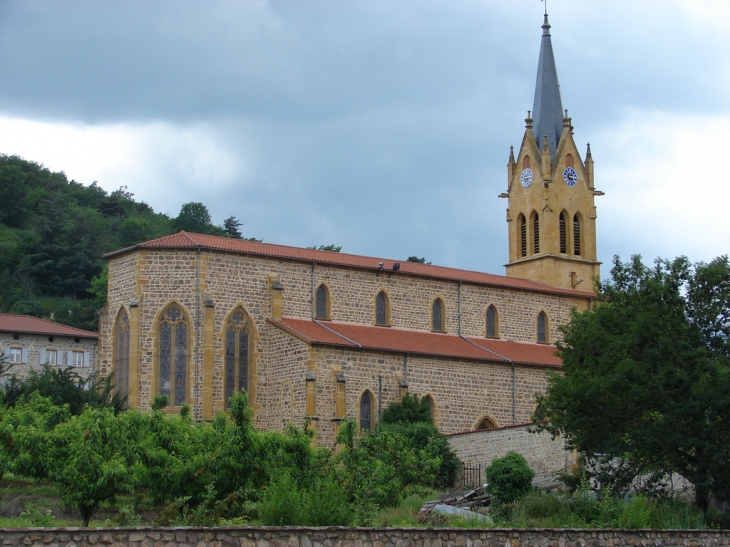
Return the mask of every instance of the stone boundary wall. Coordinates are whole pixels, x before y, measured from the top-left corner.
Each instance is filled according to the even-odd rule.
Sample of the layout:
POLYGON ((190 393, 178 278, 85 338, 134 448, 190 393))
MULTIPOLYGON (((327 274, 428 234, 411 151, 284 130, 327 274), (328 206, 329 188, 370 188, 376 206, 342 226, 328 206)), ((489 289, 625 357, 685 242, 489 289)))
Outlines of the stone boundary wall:
POLYGON ((681 546, 686 547, 710 547, 730 545, 730 530, 597 530, 575 529, 454 529, 364 528, 301 528, 295 527, 273 528, 186 528, 50 528, 0 529, 0 538, 3 546, 32 547, 121 547, 125 546, 142 547, 369 547, 623 547, 681 546))
POLYGON ((449 443, 461 461, 467 464, 482 464, 482 481, 484 481, 484 471, 495 458, 502 457, 512 450, 525 457, 530 467, 535 473, 534 484, 542 484, 554 482, 556 474, 569 470, 576 462, 573 454, 565 450, 563 442, 560 438, 554 439, 547 433, 529 433, 529 424, 516 425, 496 429, 453 434, 447 437, 449 443))

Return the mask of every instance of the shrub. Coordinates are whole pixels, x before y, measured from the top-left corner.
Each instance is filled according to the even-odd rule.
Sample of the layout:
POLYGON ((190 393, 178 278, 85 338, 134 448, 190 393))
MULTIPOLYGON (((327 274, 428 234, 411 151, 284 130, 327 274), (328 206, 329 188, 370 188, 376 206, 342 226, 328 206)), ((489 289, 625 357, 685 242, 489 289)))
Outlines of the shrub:
POLYGON ((528 465, 524 457, 515 452, 510 452, 502 458, 496 458, 486 470, 486 475, 488 483, 488 490, 492 497, 492 503, 498 506, 510 504, 526 496, 532 490, 532 481, 535 475, 528 465))
POLYGON ((425 396, 421 398, 414 394, 405 393, 401 400, 390 404, 384 411, 382 415, 382 422, 385 424, 408 423, 424 423, 431 424, 432 422, 430 407, 425 396))

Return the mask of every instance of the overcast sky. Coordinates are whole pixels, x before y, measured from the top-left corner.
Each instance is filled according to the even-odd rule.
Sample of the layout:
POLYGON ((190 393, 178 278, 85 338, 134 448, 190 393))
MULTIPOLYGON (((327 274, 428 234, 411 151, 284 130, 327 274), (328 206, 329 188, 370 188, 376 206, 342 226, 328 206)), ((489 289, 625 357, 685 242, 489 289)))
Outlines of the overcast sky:
MULTIPOLYGON (((507 257, 506 201, 496 197, 506 189, 506 165, 510 145, 520 146, 526 111, 532 107, 544 4, 537 0, 181 1, 0 1, 0 153, 21 155, 86 185, 96 181, 109 191, 123 186, 159 211, 176 217, 183 202, 205 202, 218 225, 231 214, 243 222, 244 235, 295 246, 337 243, 346 252, 398 259, 417 254, 437 264, 502 274, 507 257)), ((580 151, 590 142, 595 163, 598 215, 598 250, 607 276, 613 255, 641 254, 648 260, 685 254, 693 261, 710 260, 730 249, 730 152, 730 3, 725 0, 550 0, 548 8, 563 102, 571 115, 580 151)))

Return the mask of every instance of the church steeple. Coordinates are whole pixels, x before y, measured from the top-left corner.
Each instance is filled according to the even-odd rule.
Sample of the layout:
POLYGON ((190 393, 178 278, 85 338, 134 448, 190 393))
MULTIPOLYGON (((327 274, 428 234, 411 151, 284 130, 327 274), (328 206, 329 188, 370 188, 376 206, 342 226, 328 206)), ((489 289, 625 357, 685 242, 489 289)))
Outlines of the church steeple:
POLYGON ((544 14, 543 32, 540 50, 534 99, 533 108, 533 130, 538 146, 542 147, 543 140, 546 135, 551 159, 554 158, 556 148, 561 136, 563 125, 563 109, 557 73, 551 41, 550 26, 547 13, 544 14))
POLYGON ((527 279, 555 287, 592 290, 600 271, 596 247, 596 211, 594 197, 604 194, 595 189, 593 162, 589 146, 584 163, 574 141, 572 120, 563 109, 551 41, 550 28, 546 12, 544 20, 533 109, 527 116, 524 135, 518 154, 511 150, 508 165, 508 191, 499 195, 508 199, 507 220, 509 228, 509 261, 506 265, 507 276, 527 279))

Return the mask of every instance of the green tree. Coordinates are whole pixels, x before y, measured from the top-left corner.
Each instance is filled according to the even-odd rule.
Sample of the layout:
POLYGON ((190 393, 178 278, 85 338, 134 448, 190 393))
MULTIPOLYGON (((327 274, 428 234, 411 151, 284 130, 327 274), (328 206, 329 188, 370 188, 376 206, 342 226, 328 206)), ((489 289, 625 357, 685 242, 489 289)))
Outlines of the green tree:
POLYGON ((730 495, 730 379, 730 268, 726 256, 692 266, 684 257, 671 261, 657 260, 654 267, 646 267, 637 255, 625 264, 615 257, 611 281, 599 284, 600 302, 589 310, 574 312, 570 322, 562 328, 564 339, 557 345, 563 361, 563 375, 551 375, 545 395, 538 397, 541 413, 545 419, 537 424, 540 429, 563 435, 568 445, 583 452, 592 464, 588 472, 604 485, 618 492, 625 491, 640 473, 648 487, 656 488, 669 473, 677 472, 695 485, 696 506, 706 511, 710 493, 726 500, 730 495))
POLYGON ((503 458, 495 458, 485 472, 488 485, 488 490, 492 497, 492 504, 499 507, 512 503, 526 496, 532 489, 532 481, 535 475, 534 471, 530 468, 523 456, 511 450, 503 458))
POLYGON ((431 409, 426 397, 419 398, 416 394, 405 393, 400 401, 392 403, 383 411, 382 418, 382 422, 392 424, 401 422, 408 423, 415 423, 420 422, 432 424, 431 409))
POLYGON ((331 245, 321 245, 318 247, 316 246, 308 247, 308 249, 335 252, 340 252, 342 248, 342 246, 338 246, 334 244, 329 244, 331 245))
POLYGON ((426 262, 426 261, 425 257, 420 257, 413 255, 414 256, 409 256, 406 261, 408 262, 424 264, 429 265, 432 263, 430 262, 426 262))
POLYGON ((242 223, 237 220, 235 216, 232 216, 224 220, 223 229, 224 233, 230 237, 241 239, 242 237, 242 233, 240 230, 242 223))
POLYGON ((179 215, 173 221, 174 228, 178 231, 183 230, 189 232, 205 234, 210 233, 213 228, 211 216, 207 208, 203 203, 197 202, 190 202, 182 205, 179 215))

